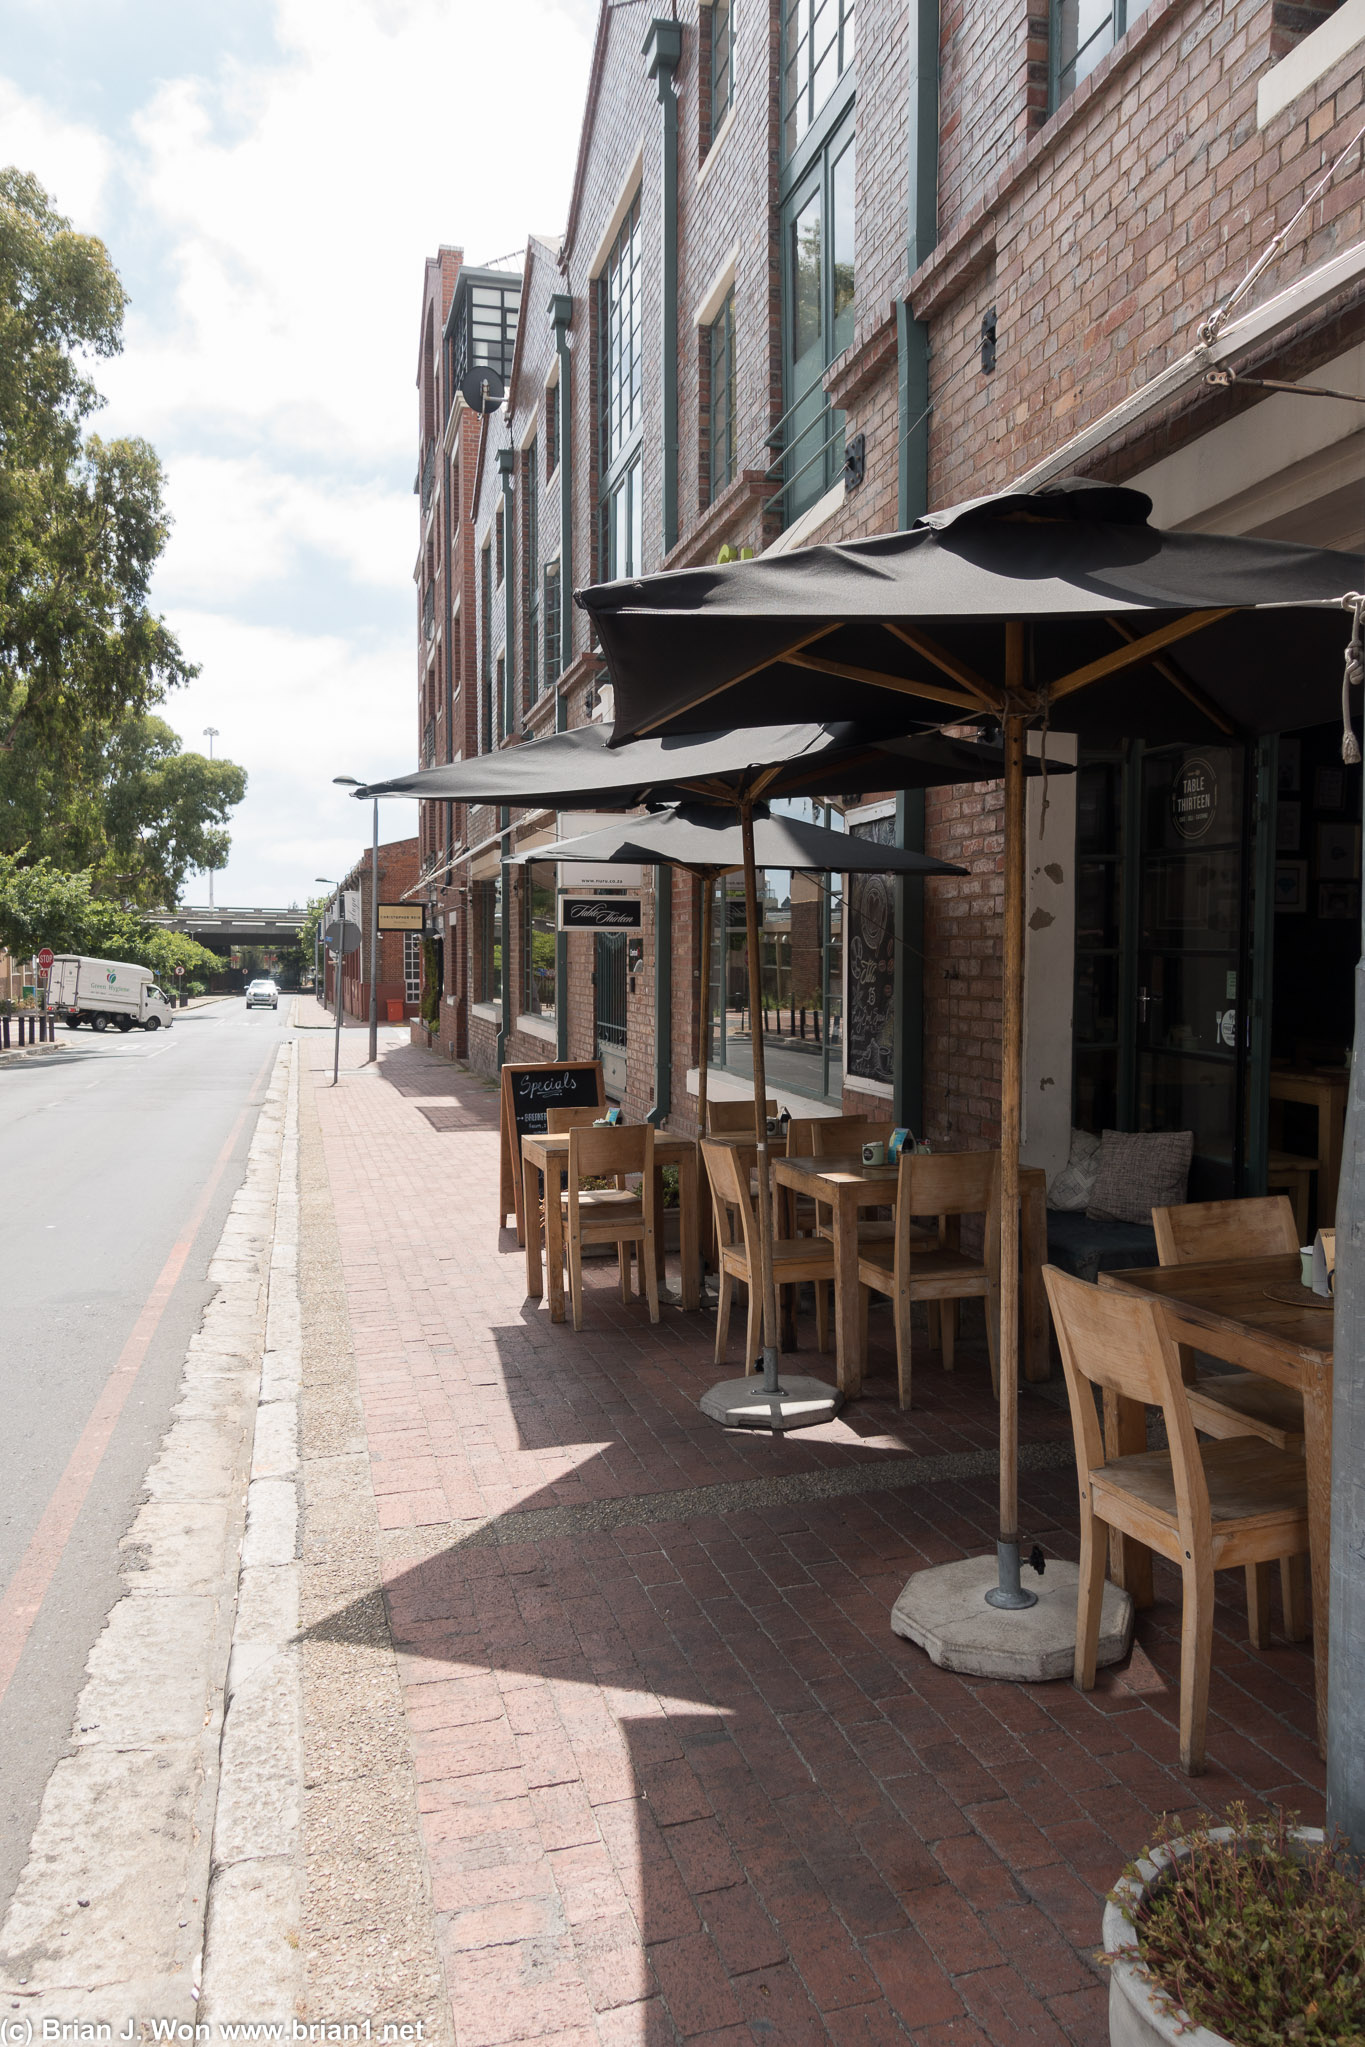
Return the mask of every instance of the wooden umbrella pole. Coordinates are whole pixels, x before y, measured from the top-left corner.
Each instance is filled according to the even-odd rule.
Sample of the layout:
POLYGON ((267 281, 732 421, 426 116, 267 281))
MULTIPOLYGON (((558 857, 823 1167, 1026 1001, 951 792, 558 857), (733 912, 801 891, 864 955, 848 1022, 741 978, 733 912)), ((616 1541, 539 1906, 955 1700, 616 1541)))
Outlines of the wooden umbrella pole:
MULTIPOLYGON (((1012 1608, 1035 1604, 1035 1595, 1021 1590, 1019 1580, 1018 1455, 1020 1167, 1025 885, 1025 720, 1017 708, 1011 708, 1004 719, 1004 865, 1000 1203, 999 1474, 1000 1495, 999 1584, 987 1597, 994 1604, 1012 1608)), ((1010 706, 1019 705, 1023 681, 1023 625, 1012 621, 1006 627, 1006 680, 1010 706)))
POLYGON ((713 877, 704 873, 701 877, 699 1062, 698 1071, 698 1113, 699 1133, 702 1138, 707 1137, 708 1075, 710 1027, 710 971, 713 877))
POLYGON ((772 1251, 772 1193, 767 1140, 765 1051, 762 1024, 762 963, 759 934, 752 808, 752 799, 743 800, 740 807, 743 853, 753 1078, 757 1145, 759 1251, 764 1333, 763 1365, 764 1393, 780 1393, 777 1364, 778 1322, 772 1251))

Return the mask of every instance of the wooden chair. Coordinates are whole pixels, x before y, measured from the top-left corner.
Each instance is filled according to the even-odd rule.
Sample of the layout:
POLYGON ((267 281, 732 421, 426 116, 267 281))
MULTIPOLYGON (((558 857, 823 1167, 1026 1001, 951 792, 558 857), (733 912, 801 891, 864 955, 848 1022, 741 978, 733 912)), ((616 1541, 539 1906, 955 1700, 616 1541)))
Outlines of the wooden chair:
POLYGON ((850 1153, 860 1155, 865 1142, 872 1141, 888 1142, 894 1125, 889 1121, 846 1116, 810 1119, 813 1155, 819 1157, 850 1153))
POLYGON ((1074 1681, 1083 1692, 1093 1689, 1107 1545, 1097 1526, 1127 1535, 1178 1566, 1183 1584, 1179 1738, 1180 1765, 1192 1775, 1203 1768, 1214 1611, 1214 1572, 1308 1552, 1307 1482, 1303 1461, 1252 1437, 1199 1443, 1181 1377, 1179 1357, 1157 1302, 1089 1285, 1048 1264, 1043 1268, 1067 1381, 1080 1489, 1081 1549, 1074 1681), (1093 1390, 1097 1387, 1121 1397, 1162 1407, 1170 1448, 1108 1458, 1093 1390))
MULTIPOLYGON (((756 1113, 752 1098, 727 1100, 708 1100, 708 1134, 719 1136, 726 1135, 745 1135, 756 1136, 756 1113)), ((778 1116, 777 1101, 769 1099, 766 1104, 766 1117, 771 1118, 778 1116)))
POLYGON ((566 1239, 573 1327, 581 1332, 583 1303, 582 1252, 587 1243, 616 1243, 620 1257, 621 1299, 631 1300, 630 1245, 638 1245, 641 1277, 652 1324, 660 1320, 656 1249, 656 1212, 653 1126, 645 1125, 586 1127, 580 1125, 569 1130, 568 1186, 561 1197, 566 1215, 566 1239), (585 1178, 615 1178, 617 1185, 605 1188, 584 1188, 585 1178), (638 1193, 624 1185, 627 1174, 642 1175, 638 1193))
POLYGON ((899 1163, 894 1239, 859 1243, 860 1309, 865 1313, 870 1290, 890 1295, 894 1306, 900 1406, 911 1406, 911 1305, 918 1300, 939 1308, 944 1368, 953 1369, 956 1301, 977 1296, 984 1300, 992 1380, 998 1395, 999 1269, 999 1154, 992 1152, 917 1154, 902 1152, 899 1163), (961 1251, 954 1242, 958 1218, 966 1214, 981 1214, 984 1220, 984 1244, 980 1258, 961 1251), (938 1216, 938 1241, 927 1240, 915 1217, 938 1216))
MULTIPOLYGON (((701 1150, 713 1197, 719 1268, 719 1286, 715 1363, 722 1364, 728 1336, 735 1281, 741 1281, 749 1288, 746 1336, 746 1371, 756 1371, 763 1347, 758 1222, 749 1190, 757 1152, 746 1147, 703 1141, 701 1150)), ((818 1348, 823 1354, 829 1347, 829 1308, 834 1276, 833 1245, 828 1239, 817 1236, 775 1240, 772 1247, 777 1288, 814 1280, 818 1348)))
MULTIPOLYGON (((1165 1266, 1266 1257, 1298 1252, 1299 1240, 1294 1209, 1286 1195, 1152 1208, 1159 1264, 1165 1266)), ((1196 1430, 1215 1439, 1255 1436, 1290 1454, 1304 1455, 1303 1397, 1295 1390, 1248 1371, 1200 1375, 1192 1349, 1178 1347, 1189 1408, 1196 1430)), ((1301 1558, 1287 1555, 1280 1559, 1285 1632, 1291 1640, 1302 1640, 1308 1632, 1301 1558)), ((1270 1640, 1269 1565, 1249 1564, 1246 1575, 1249 1634, 1254 1647, 1267 1648, 1270 1640)))

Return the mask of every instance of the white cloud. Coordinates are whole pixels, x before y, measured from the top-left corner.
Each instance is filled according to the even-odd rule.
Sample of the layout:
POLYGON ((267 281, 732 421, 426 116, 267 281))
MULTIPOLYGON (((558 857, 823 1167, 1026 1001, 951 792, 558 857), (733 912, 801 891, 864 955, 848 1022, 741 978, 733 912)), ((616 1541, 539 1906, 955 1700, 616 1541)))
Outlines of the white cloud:
MULTIPOLYGON (((123 356, 99 370, 109 401, 100 429, 149 437, 165 462, 174 532, 154 593, 203 675, 163 710, 192 747, 208 722, 220 728, 218 748, 248 768, 251 792, 234 822, 231 867, 216 882, 220 901, 290 901, 355 856, 365 825, 329 779, 339 771, 369 776, 413 766, 416 752, 416 625, 411 576, 419 536, 411 485, 417 445, 415 374, 423 260, 443 242, 463 244, 471 262, 494 258, 566 213, 595 13, 591 0, 506 0, 492 13, 477 0, 276 0, 273 46, 254 62, 227 56, 188 75, 157 78, 101 133, 0 79, 4 156, 33 167, 79 224, 101 232, 134 288, 123 356)), ((415 830, 415 806, 393 806, 385 821, 396 837, 415 830)))

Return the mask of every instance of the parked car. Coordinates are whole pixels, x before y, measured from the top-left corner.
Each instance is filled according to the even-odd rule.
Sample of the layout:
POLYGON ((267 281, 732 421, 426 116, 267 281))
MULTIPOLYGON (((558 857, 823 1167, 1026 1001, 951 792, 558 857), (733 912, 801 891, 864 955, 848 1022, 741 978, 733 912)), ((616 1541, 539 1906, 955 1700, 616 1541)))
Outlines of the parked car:
POLYGON ((277 984, 270 979, 258 978, 250 983, 246 990, 245 997, 247 1008, 268 1006, 275 1010, 278 1006, 279 992, 277 984))
POLYGON ((112 1025, 125 1032, 137 1026, 149 1031, 173 1024, 172 1004, 156 984, 152 972, 145 967, 84 956, 59 955, 54 958, 48 982, 48 1006, 73 1029, 86 1022, 98 1033, 112 1025))

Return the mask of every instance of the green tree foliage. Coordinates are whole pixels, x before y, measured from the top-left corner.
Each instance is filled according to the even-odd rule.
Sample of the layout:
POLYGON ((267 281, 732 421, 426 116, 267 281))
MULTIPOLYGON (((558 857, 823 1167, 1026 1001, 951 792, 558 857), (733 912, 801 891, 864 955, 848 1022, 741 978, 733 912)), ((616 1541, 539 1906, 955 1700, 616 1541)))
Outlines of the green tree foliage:
POLYGON ((150 574, 168 536, 162 472, 153 450, 140 439, 105 441, 82 430, 99 397, 81 362, 118 352, 125 294, 101 242, 75 233, 35 179, 13 168, 0 171, 0 748, 31 736, 58 762, 74 763, 91 730, 106 731, 149 708, 194 673, 169 629, 147 607, 150 574))
POLYGON ((54 867, 45 857, 29 864, 24 853, 0 855, 0 945, 22 959, 49 945, 55 952, 78 953, 146 966, 169 983, 177 965, 183 965, 187 974, 213 974, 223 965, 216 955, 183 934, 165 931, 95 893, 89 869, 73 875, 54 867))

